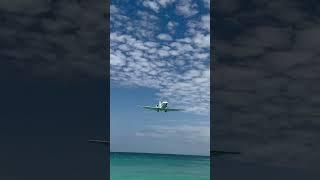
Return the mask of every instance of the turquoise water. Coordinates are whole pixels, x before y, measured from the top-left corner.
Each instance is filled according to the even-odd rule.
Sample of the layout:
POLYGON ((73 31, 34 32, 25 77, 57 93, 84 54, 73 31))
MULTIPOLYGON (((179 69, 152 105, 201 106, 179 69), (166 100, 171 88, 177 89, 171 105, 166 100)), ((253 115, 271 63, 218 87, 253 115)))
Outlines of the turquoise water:
POLYGON ((111 159, 110 174, 111 180, 210 180, 210 158, 207 156, 200 156, 178 155, 157 154, 135 153, 120 153, 112 152, 110 155, 111 159))

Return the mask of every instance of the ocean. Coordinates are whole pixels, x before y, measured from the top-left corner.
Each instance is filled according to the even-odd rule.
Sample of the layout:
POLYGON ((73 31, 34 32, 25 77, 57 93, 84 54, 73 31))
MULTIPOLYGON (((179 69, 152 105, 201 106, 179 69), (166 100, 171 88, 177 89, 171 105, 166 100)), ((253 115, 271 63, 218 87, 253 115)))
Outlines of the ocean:
POLYGON ((210 180, 210 156, 179 155, 159 154, 139 153, 135 153, 112 152, 110 155, 110 179, 113 180, 210 180))

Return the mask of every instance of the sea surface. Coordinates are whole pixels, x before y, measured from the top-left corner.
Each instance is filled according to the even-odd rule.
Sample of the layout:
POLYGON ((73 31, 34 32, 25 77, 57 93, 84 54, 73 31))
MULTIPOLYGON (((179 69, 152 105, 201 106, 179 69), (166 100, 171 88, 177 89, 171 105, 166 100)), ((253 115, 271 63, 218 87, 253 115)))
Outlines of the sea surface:
POLYGON ((110 174, 111 180, 210 180, 210 157, 208 156, 178 155, 159 154, 139 153, 125 153, 111 152, 110 155, 110 174))

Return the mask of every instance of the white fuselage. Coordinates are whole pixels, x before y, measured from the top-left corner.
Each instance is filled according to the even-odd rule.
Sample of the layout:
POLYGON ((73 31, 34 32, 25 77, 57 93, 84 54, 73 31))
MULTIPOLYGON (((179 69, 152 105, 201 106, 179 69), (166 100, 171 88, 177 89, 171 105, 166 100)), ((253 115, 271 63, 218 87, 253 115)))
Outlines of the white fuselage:
POLYGON ((173 111, 182 111, 182 109, 168 108, 168 102, 166 101, 159 101, 159 103, 154 106, 142 106, 145 108, 150 110, 154 110, 158 112, 162 111, 166 112, 173 111))
POLYGON ((168 102, 166 101, 162 101, 164 102, 160 101, 159 104, 156 105, 157 109, 158 107, 160 111, 165 111, 166 110, 168 106, 168 102))

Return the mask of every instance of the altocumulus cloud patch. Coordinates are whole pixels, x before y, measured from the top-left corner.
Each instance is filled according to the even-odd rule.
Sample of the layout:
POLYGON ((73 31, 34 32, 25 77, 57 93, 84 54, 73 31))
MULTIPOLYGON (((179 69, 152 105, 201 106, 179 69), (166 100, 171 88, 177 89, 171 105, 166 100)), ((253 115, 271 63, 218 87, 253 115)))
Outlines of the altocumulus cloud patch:
POLYGON ((137 5, 144 8, 132 11, 128 14, 127 10, 119 7, 115 3, 110 7, 111 15, 111 29, 110 38, 111 78, 112 82, 126 86, 133 86, 153 88, 158 90, 157 97, 168 99, 172 104, 181 108, 185 108, 189 112, 206 115, 209 113, 210 61, 210 53, 209 49, 210 43, 210 29, 209 24, 210 18, 208 9, 205 13, 200 13, 199 8, 208 8, 206 1, 176 0, 168 0, 164 1, 136 1, 137 5), (174 15, 182 20, 177 20, 165 15, 163 10, 170 7, 174 15))

